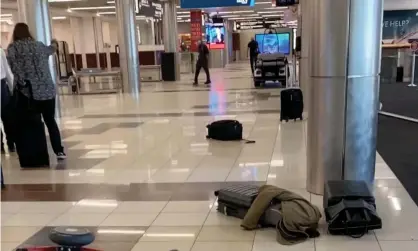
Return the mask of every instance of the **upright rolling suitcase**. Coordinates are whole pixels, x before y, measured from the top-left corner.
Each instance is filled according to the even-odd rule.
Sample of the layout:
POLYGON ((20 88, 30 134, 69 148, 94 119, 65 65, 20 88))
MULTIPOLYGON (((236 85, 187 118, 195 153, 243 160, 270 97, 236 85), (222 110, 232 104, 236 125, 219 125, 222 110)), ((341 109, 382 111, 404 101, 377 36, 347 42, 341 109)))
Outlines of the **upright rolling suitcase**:
POLYGON ((287 88, 289 89, 282 90, 281 93, 281 108, 280 121, 296 120, 297 119, 303 120, 303 108, 304 110, 303 96, 302 91, 298 88, 287 88))
MULTIPOLYGON (((15 141, 17 153, 19 157, 19 161, 22 168, 26 168, 49 167, 49 157, 44 124, 40 113, 36 109, 33 98, 29 98, 25 96, 17 89, 15 89, 14 95, 14 99, 16 114, 16 128, 15 141)), ((26 83, 29 88, 30 94, 32 94, 32 89, 30 83, 26 83)), ((19 88, 23 87, 16 87, 19 88)))
POLYGON ((49 157, 46 138, 44 123, 42 122, 41 115, 36 113, 27 113, 25 118, 21 117, 18 121, 17 125, 16 146, 17 153, 19 157, 20 164, 22 168, 27 168, 48 167, 50 163, 49 162, 49 157))

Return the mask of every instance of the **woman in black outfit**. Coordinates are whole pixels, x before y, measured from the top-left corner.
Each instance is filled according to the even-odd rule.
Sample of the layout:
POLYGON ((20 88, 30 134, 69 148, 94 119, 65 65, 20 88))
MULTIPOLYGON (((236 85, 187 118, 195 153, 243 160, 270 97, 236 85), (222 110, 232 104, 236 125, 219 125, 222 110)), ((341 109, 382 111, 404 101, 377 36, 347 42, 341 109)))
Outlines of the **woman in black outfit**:
POLYGON ((57 51, 55 45, 47 46, 40 41, 36 41, 31 35, 27 24, 23 23, 17 23, 13 33, 13 41, 9 46, 7 50, 7 58, 11 69, 14 75, 16 84, 20 86, 19 90, 26 98, 31 98, 30 86, 32 90, 33 105, 38 112, 42 114, 43 119, 48 129, 53 150, 59 159, 66 159, 59 129, 54 117, 55 115, 56 87, 52 78, 49 66, 49 57, 57 51))

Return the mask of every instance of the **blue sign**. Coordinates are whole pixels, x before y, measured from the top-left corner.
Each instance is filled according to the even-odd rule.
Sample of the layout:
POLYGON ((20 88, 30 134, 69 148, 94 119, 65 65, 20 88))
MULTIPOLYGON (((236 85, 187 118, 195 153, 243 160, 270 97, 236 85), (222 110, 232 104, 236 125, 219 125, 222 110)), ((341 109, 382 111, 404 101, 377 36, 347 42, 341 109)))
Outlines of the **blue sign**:
POLYGON ((409 39, 418 39, 418 10, 396 10, 394 11, 385 11, 383 21, 383 40, 387 43, 406 43, 409 39))
POLYGON ((248 6, 253 7, 255 3, 255 0, 181 0, 180 4, 181 8, 190 9, 212 8, 221 7, 229 7, 244 6, 248 6))

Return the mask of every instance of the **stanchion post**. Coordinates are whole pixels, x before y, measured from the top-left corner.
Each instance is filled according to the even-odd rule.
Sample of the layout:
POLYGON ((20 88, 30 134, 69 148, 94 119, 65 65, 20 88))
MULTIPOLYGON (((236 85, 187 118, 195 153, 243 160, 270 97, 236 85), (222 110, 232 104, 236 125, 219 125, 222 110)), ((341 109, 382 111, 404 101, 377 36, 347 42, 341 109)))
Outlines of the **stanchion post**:
POLYGON ((415 80, 415 79, 416 57, 417 55, 416 51, 413 51, 412 54, 412 62, 411 79, 411 83, 407 86, 411 87, 415 87, 418 85, 414 84, 415 80))

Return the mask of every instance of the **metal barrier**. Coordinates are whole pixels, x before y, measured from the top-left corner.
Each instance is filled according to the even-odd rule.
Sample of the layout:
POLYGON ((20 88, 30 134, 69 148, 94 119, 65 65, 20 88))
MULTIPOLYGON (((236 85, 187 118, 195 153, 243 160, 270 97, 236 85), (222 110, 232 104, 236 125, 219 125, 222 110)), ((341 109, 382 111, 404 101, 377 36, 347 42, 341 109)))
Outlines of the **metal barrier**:
POLYGON ((116 93, 122 91, 121 78, 122 80, 121 71, 117 68, 111 70, 107 70, 95 69, 88 68, 86 69, 82 69, 81 71, 73 72, 73 76, 76 82, 72 84, 72 89, 74 94, 101 94, 116 93), (88 81, 86 83, 82 83, 81 78, 88 78, 88 81), (100 78, 100 82, 97 82, 97 78, 100 78))
POLYGON ((141 81, 146 82, 157 82, 162 81, 161 69, 161 65, 143 65, 141 66, 140 67, 140 71, 141 81))

